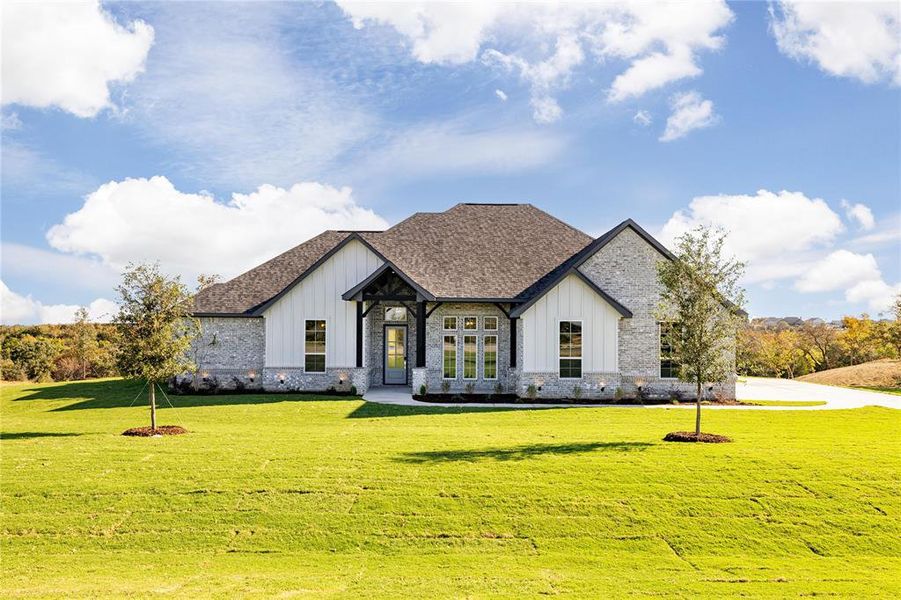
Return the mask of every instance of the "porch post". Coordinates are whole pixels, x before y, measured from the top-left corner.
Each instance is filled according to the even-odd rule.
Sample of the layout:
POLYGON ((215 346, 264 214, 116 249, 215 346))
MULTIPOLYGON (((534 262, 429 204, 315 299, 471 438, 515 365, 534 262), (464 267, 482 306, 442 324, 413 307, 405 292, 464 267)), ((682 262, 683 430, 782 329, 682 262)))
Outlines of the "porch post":
POLYGON ((421 368, 426 366, 426 301, 417 301, 416 318, 416 346, 417 350, 416 357, 416 367, 421 368))
POLYGON ((512 317, 509 319, 510 329, 510 368, 517 368, 517 325, 518 317, 512 317))
POLYGON ((363 367, 363 301, 356 301, 356 367, 359 368, 363 367))

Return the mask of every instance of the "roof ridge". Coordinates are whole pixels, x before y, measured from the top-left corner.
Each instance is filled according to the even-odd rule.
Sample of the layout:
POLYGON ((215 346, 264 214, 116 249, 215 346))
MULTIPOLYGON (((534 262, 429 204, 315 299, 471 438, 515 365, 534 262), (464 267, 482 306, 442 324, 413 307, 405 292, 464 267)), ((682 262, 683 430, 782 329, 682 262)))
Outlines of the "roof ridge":
MULTIPOLYGON (((570 229, 571 230, 584 235, 593 240, 593 237, 589 234, 575 227, 550 213, 530 203, 524 203, 523 206, 526 206, 538 211, 570 229)), ((591 244, 591 241, 587 242, 591 244)))
MULTIPOLYGON (((275 261, 318 239, 327 234, 344 233, 338 230, 327 229, 304 241, 274 256, 251 268, 235 276, 224 282, 218 282, 218 284, 223 284, 235 280, 263 267, 273 261, 275 261)), ((336 241, 335 245, 341 242, 353 233, 348 233, 346 236, 336 241)))

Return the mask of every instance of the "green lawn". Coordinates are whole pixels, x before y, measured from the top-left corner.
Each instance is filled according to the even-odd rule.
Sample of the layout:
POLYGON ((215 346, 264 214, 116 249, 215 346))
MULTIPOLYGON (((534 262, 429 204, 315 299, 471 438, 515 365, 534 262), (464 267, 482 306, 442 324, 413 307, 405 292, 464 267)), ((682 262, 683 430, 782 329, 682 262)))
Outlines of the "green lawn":
POLYGON ((874 391, 891 394, 897 395, 901 395, 901 388, 897 387, 886 387, 864 386, 851 386, 855 389, 862 389, 874 391))
POLYGON ((177 408, 161 409, 161 424, 185 425, 192 433, 172 438, 125 438, 119 432, 148 420, 146 407, 126 407, 140 387, 117 381, 65 384, 0 386, 2 419, 2 596, 309 596, 520 597, 544 594, 570 594, 583 597, 704 596, 780 597, 806 595, 897 597, 901 592, 901 412, 877 407, 850 411, 706 411, 704 430, 731 436, 735 443, 716 445, 662 443, 664 433, 693 426, 693 411, 682 408, 581 408, 514 411, 376 406, 353 400, 317 400, 292 396, 172 397, 177 408))

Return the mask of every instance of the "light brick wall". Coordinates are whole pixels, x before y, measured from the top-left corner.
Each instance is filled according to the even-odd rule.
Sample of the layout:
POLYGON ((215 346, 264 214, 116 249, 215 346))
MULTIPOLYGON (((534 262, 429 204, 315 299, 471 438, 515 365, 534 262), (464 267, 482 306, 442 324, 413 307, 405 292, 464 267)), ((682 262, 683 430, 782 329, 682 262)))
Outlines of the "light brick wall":
POLYGON ((370 369, 370 385, 377 386, 383 385, 384 363, 384 328, 386 324, 407 326, 407 338, 406 342, 408 375, 409 382, 412 369, 416 363, 416 341, 417 329, 415 316, 408 309, 406 321, 398 322, 385 322, 385 309, 389 307, 402 307, 403 305, 397 302, 383 302, 372 309, 365 318, 364 341, 365 365, 370 369))
POLYGON ((213 387, 226 390, 233 390, 239 387, 247 389, 261 389, 265 354, 265 336, 263 318, 223 317, 203 317, 199 319, 201 329, 200 334, 192 342, 189 355, 197 367, 197 375, 185 374, 176 378, 176 384, 188 383, 201 390, 213 387))
POLYGON ((426 381, 430 393, 441 393, 443 380, 443 337, 447 334, 455 334, 457 338, 457 378, 448 381, 450 393, 462 393, 471 382, 475 393, 495 393, 498 382, 503 387, 505 393, 513 392, 516 379, 515 374, 511 374, 509 369, 510 343, 510 323, 508 318, 495 304, 485 303, 445 303, 438 307, 427 320, 426 357, 426 367, 424 373, 417 374, 417 378, 412 391, 418 395, 420 385, 426 381), (478 377, 474 380, 463 380, 463 335, 477 335, 477 353, 478 377), (497 368, 497 380, 489 380, 484 377, 484 335, 498 335, 497 368), (478 316, 478 331, 463 331, 463 320, 465 316, 478 316), (443 331, 443 316, 457 316, 458 326, 455 331, 443 331), (498 317, 498 331, 485 331, 484 326, 484 316, 498 317))
MULTIPOLYGON (((619 365, 624 393, 634 394, 636 386, 634 382, 639 380, 643 388, 662 393, 667 390, 676 389, 694 395, 691 384, 682 383, 676 380, 660 378, 659 341, 658 321, 656 314, 662 289, 657 277, 657 263, 665 258, 653 247, 630 228, 626 228, 578 268, 581 272, 633 313, 633 317, 620 320, 618 345, 619 365)), ((734 377, 730 381, 714 387, 717 394, 730 399, 735 397, 735 382, 734 377)), ((734 361, 734 347, 730 358, 734 361)))

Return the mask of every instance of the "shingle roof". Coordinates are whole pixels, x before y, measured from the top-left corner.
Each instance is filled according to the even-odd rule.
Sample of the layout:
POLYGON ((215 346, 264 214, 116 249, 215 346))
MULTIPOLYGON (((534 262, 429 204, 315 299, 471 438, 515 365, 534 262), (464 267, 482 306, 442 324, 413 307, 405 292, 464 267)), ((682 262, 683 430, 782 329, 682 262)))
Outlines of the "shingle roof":
POLYGON ((439 299, 466 298, 510 299, 517 296, 539 278, 592 241, 591 237, 529 204, 459 204, 442 213, 418 213, 384 232, 363 234, 364 238, 408 276, 439 299))
POLYGON ((214 285, 198 294, 194 311, 199 314, 249 314, 293 284, 321 259, 350 237, 363 240, 417 284, 439 299, 514 299, 593 241, 591 237, 529 204, 459 204, 442 213, 417 213, 384 232, 346 232, 328 231, 227 282, 214 285))
POLYGON ((320 258, 328 253, 351 234, 347 231, 343 232, 329 230, 226 282, 214 284, 196 295, 194 308, 195 314, 237 314, 248 313, 285 289, 317 262, 320 258))

